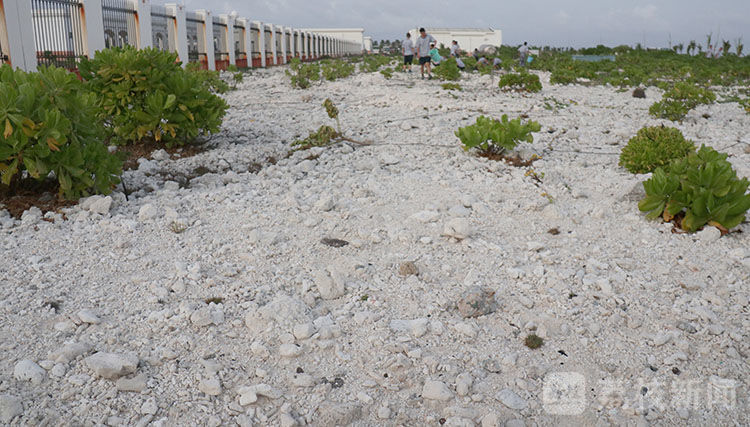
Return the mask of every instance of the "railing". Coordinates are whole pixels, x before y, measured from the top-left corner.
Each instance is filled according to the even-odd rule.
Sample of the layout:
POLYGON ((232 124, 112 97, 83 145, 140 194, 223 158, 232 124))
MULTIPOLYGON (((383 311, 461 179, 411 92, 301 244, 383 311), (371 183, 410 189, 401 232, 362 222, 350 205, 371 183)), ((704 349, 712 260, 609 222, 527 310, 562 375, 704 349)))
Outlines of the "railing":
POLYGON ((203 40, 203 33, 198 31, 198 27, 205 25, 204 20, 196 14, 192 13, 188 13, 186 16, 186 29, 188 49, 188 58, 189 62, 199 62, 207 64, 207 55, 205 51, 205 40, 203 40))
POLYGON ((3 52, 3 47, 1 41, 0 43, 0 65, 7 63, 9 59, 7 55, 3 52))
POLYGON ((102 0, 102 13, 106 47, 122 47, 129 45, 137 47, 136 12, 127 0, 102 0))
POLYGON ((151 9, 152 41, 152 45, 153 47, 163 51, 170 51, 175 50, 175 44, 173 41, 174 36, 173 31, 175 21, 175 17, 167 14, 166 7, 154 5, 151 9))
POLYGON ((226 70, 230 63, 229 52, 218 52, 214 51, 215 69, 218 70, 226 70))
POLYGON ((81 57, 87 56, 84 48, 81 4, 76 0, 31 0, 37 64, 47 66, 52 65, 73 70, 77 69, 77 64, 81 57))

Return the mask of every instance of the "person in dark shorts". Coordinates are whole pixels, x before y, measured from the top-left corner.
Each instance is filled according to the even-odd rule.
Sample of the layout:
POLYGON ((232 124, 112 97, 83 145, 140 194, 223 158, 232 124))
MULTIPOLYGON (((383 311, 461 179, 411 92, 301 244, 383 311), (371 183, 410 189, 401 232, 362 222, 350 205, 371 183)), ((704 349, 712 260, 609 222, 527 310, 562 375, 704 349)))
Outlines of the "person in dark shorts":
POLYGON ((416 51, 421 69, 422 78, 424 78, 425 69, 426 67, 428 76, 431 80, 431 66, 430 45, 437 42, 432 36, 427 34, 425 28, 420 28, 420 37, 418 37, 415 44, 416 46, 416 51))
POLYGON ((413 61, 414 54, 415 50, 413 41, 411 39, 411 34, 407 32, 406 35, 406 39, 402 43, 402 52, 404 59, 403 70, 411 73, 412 72, 411 68, 413 61))

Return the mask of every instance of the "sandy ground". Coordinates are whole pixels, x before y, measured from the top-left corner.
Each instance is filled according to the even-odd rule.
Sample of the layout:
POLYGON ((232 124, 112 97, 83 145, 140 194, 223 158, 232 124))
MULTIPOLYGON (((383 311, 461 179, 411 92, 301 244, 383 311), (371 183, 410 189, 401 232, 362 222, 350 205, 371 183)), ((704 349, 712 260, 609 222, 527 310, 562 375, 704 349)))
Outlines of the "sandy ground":
MULTIPOLYGON (((643 176, 634 176, 617 166, 619 150, 640 127, 663 123, 648 116, 648 108, 661 94, 652 88, 642 100, 610 87, 553 86, 542 73, 543 92, 531 95, 500 92, 491 76, 463 77, 461 93, 441 90, 439 82, 399 73, 387 82, 380 74, 362 74, 302 91, 292 89, 281 69, 256 71, 226 97, 231 105, 222 133, 211 139, 212 150, 183 160, 158 152, 124 177, 131 194, 89 199, 61 214, 27 211, 20 221, 0 213, 0 422, 16 425, 484 425, 748 425, 750 224, 720 238, 713 227, 693 235, 673 234, 671 225, 647 221, 637 208, 643 176), (531 167, 516 167, 463 152, 453 132, 482 114, 503 115, 526 115, 543 125, 533 144, 519 146, 521 156, 541 155, 531 167), (338 105, 345 134, 370 146, 347 143, 288 154, 291 141, 329 123, 321 104, 328 96, 338 105), (523 345, 530 333, 544 339, 538 350, 523 345)), ((678 126, 690 140, 728 152, 740 176, 750 176, 750 118, 734 102, 701 107, 678 126)))

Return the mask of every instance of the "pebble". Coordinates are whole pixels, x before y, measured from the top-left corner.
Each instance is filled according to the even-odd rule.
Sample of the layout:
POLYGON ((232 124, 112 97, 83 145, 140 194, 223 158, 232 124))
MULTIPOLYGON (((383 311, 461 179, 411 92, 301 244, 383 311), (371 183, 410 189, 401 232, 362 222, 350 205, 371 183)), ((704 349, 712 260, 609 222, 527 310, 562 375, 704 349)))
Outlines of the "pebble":
POLYGON ((123 354, 102 352, 98 352, 84 359, 85 364, 98 376, 109 379, 116 379, 126 375, 132 374, 136 371, 139 361, 137 356, 130 354, 123 354))
POLYGON ((141 392, 146 389, 146 374, 141 374, 132 378, 119 378, 115 383, 116 388, 120 391, 131 392, 141 392))
POLYGON ((409 276, 413 275, 415 276, 419 275, 419 271, 415 263, 411 261, 401 262, 398 269, 399 275, 404 276, 409 276))
POLYGON ((322 298, 326 300, 330 300, 339 298, 345 294, 345 281, 337 271, 335 268, 329 268, 329 270, 319 270, 314 273, 314 282, 322 298))
POLYGON ((698 231, 695 235, 698 240, 705 243, 709 243, 717 241, 721 236, 721 232, 718 228, 711 226, 705 226, 702 230, 698 231))
POLYGON ((155 219, 158 214, 158 210, 151 204, 145 204, 139 209, 138 216, 138 220, 142 222, 146 222, 155 219))
POLYGON ((46 378, 46 371, 34 361, 26 359, 17 362, 14 368, 14 377, 20 381, 28 381, 35 385, 39 385, 46 378))
POLYGON ((466 318, 483 316, 495 312, 497 308, 497 304, 495 300, 495 292, 478 287, 472 287, 466 291, 465 291, 457 303, 458 310, 462 317, 466 318))
POLYGON ((142 405, 140 411, 141 414, 146 415, 153 415, 157 413, 158 409, 158 407, 155 398, 152 397, 145 401, 142 405))
POLYGON ((109 213, 113 202, 112 196, 101 197, 103 196, 91 196, 96 199, 90 203, 87 208, 90 212, 102 215, 105 215, 109 213))
POLYGON ((457 376, 456 381, 456 393, 460 396, 465 396, 469 394, 471 387, 473 383, 473 379, 471 375, 467 373, 462 373, 457 376))
POLYGON ((99 317, 90 310, 84 309, 77 312, 77 315, 81 322, 91 324, 99 324, 101 321, 99 317))
POLYGON ((500 427, 501 424, 498 415, 494 411, 486 414, 481 418, 481 426, 484 427, 500 427))
POLYGON ((511 409, 517 410, 521 410, 525 409, 528 405, 525 399, 522 398, 516 393, 512 390, 506 388, 497 393, 496 397, 501 403, 511 409))
POLYGON ((311 337, 315 332, 315 326, 310 321, 306 323, 298 324, 294 326, 293 331, 293 336, 299 340, 303 340, 311 337))
POLYGON ((443 381, 427 380, 424 385, 422 391, 422 397, 426 399, 442 401, 447 401, 453 398, 453 394, 447 386, 443 381))
POLYGON ((677 328, 688 333, 693 334, 697 333, 697 331, 696 327, 689 323, 684 321, 681 321, 676 324, 677 328))
POLYGON ((314 420, 314 424, 322 426, 344 426, 352 424, 362 417, 362 409, 359 404, 351 403, 340 403, 328 401, 323 401, 318 407, 314 420))
POLYGON ((443 235, 449 237, 453 238, 460 241, 467 238, 471 236, 473 231, 468 220, 465 218, 454 218, 445 223, 443 230, 443 235))
POLYGON ((324 195, 316 201, 314 205, 315 209, 321 212, 326 212, 331 211, 335 207, 335 203, 333 199, 330 195, 324 195))
POLYGON ((218 396, 221 392, 221 384, 218 378, 211 378, 207 379, 204 379, 199 382, 198 389, 207 395, 212 396, 218 396))
POLYGON ((7 394, 0 394, 0 422, 4 424, 10 424, 13 419, 23 413, 23 405, 21 399, 15 396, 7 394))
POLYGON ((387 406, 382 406, 378 408, 377 413, 377 417, 382 420, 385 420, 390 418, 392 413, 391 409, 387 406))
POLYGON ((425 318, 418 318, 420 319, 406 320, 391 320, 389 325, 391 329, 395 332, 407 332, 414 336, 414 337, 418 338, 426 334, 428 330, 429 320, 425 318))
POLYGON ((419 222, 423 223, 427 223, 436 222, 440 218, 440 214, 436 211, 424 210, 411 215, 411 218, 419 222))
POLYGON ((302 348, 295 344, 282 344, 279 348, 279 353, 282 357, 293 358, 300 356, 302 353, 302 348))

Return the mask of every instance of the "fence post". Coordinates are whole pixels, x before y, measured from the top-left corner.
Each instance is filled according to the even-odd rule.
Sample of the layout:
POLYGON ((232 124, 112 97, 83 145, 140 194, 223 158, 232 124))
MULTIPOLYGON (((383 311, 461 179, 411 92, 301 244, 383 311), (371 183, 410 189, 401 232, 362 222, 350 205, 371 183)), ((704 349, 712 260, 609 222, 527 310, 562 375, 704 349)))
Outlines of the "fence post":
POLYGON ((289 55, 293 58, 295 57, 296 49, 296 39, 294 29, 291 27, 288 28, 289 32, 289 42, 290 50, 289 55))
POLYGON ((272 64, 270 65, 276 65, 278 62, 277 57, 276 40, 276 36, 275 25, 271 24, 268 24, 271 30, 271 40, 272 60, 272 64))
POLYGON ((214 50, 213 25, 211 11, 202 9, 195 12, 203 19, 203 27, 198 29, 199 32, 203 32, 204 47, 206 56, 208 69, 214 71, 216 68, 214 50))
POLYGON ((153 34, 152 33, 151 4, 151 0, 133 0, 134 8, 136 12, 137 26, 137 45, 139 49, 142 49, 152 47, 153 34))
POLYGON ((229 64, 236 65, 235 51, 234 32, 234 26, 236 18, 236 15, 233 13, 229 15, 221 15, 221 19, 223 23, 227 25, 226 35, 225 37, 229 59, 229 64))
POLYGON ((247 62, 247 68, 253 68, 253 64, 252 57, 253 53, 252 50, 252 26, 251 21, 246 18, 241 19, 244 29, 244 41, 245 51, 247 62))
POLYGON ((27 0, 14 0, 6 1, 0 0, 0 20, 3 20, 2 25, 5 31, 0 28, 0 43, 5 49, 3 53, 8 55, 11 66, 27 71, 34 71, 37 67, 37 62, 34 32, 34 28, 31 2, 27 0))
POLYGON ((277 26, 278 29, 280 29, 281 38, 280 42, 282 59, 281 64, 286 64, 287 60, 286 41, 287 41, 286 32, 285 28, 282 26, 277 26))
POLYGON ((172 14, 175 18, 174 23, 175 45, 178 58, 181 61, 183 69, 189 61, 188 58, 188 50, 186 26, 186 13, 184 5, 179 5, 175 3, 167 3, 165 6, 168 14, 172 14))
POLYGON ((258 48, 261 58, 261 67, 264 68, 266 67, 266 62, 265 39, 265 27, 262 21, 253 21, 258 26, 259 30, 258 42, 259 46, 258 48))
POLYGON ((83 8, 81 12, 83 15, 82 20, 84 27, 84 38, 85 50, 88 54, 88 58, 93 58, 96 52, 106 48, 104 34, 102 7, 101 0, 82 0, 83 8))

